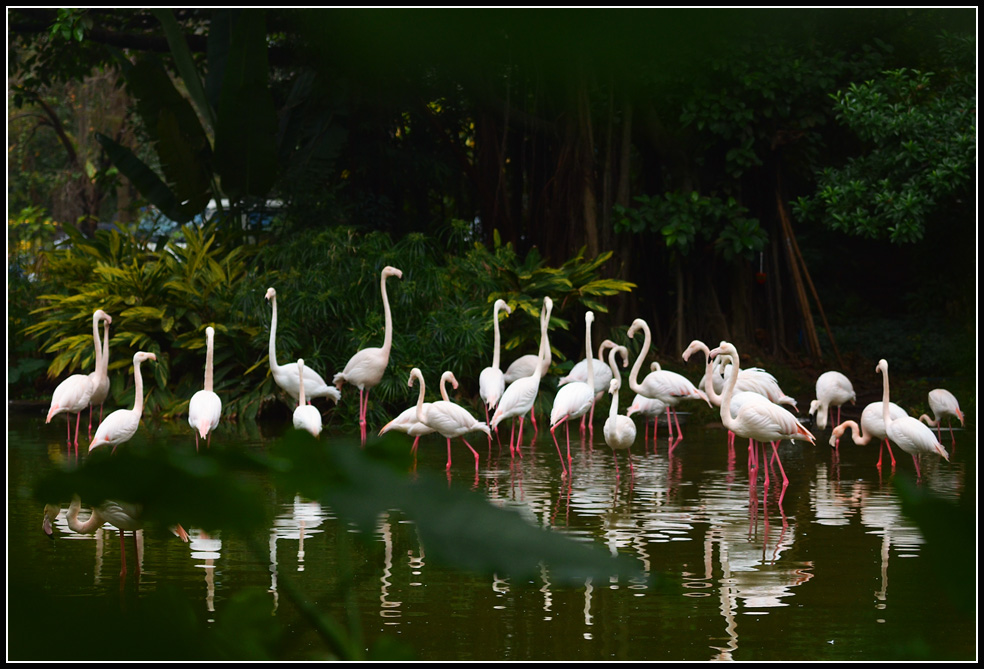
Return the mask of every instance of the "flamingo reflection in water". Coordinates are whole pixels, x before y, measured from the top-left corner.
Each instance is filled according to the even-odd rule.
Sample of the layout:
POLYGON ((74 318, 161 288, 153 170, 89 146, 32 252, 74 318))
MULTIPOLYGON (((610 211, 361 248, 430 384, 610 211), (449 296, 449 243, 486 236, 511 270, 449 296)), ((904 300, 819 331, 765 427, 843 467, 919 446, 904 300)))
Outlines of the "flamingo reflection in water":
MULTIPOLYGON (((120 576, 123 577, 127 574, 124 536, 126 531, 133 532, 135 550, 137 554, 137 574, 140 570, 139 563, 140 552, 136 533, 143 528, 143 506, 136 504, 108 500, 93 508, 88 518, 81 522, 78 517, 81 509, 81 498, 75 494, 66 515, 67 526, 73 532, 81 534, 93 534, 107 523, 120 531, 121 569, 120 576)), ((59 505, 49 504, 44 508, 43 530, 46 535, 53 538, 53 529, 52 524, 60 512, 59 505)), ((177 536, 187 543, 189 539, 187 533, 179 524, 170 529, 177 536)))
POLYGON ((282 505, 283 511, 275 517, 269 536, 269 568, 271 576, 271 585, 269 591, 274 596, 274 611, 277 610, 279 597, 277 580, 279 568, 277 542, 283 540, 298 540, 297 563, 297 572, 303 572, 305 568, 305 555, 304 540, 316 534, 323 533, 324 529, 318 529, 329 516, 320 503, 306 500, 296 495, 291 503, 282 505))

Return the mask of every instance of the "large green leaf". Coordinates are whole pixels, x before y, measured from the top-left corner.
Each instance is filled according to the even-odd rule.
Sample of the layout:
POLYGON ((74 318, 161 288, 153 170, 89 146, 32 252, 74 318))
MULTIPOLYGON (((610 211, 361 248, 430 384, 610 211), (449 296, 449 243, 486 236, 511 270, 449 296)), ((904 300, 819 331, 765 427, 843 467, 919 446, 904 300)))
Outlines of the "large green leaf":
POLYGON ((107 153, 111 161, 123 175, 127 177, 144 197, 167 217, 180 223, 187 222, 192 217, 183 215, 179 200, 174 193, 154 171, 128 149, 102 133, 96 132, 95 136, 107 153))

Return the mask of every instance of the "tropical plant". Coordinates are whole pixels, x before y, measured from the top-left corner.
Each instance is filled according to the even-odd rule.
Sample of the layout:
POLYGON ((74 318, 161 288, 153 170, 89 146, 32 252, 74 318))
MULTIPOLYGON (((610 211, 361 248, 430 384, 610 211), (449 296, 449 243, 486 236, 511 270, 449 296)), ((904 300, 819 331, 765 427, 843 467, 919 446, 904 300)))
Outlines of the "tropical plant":
MULTIPOLYGON (((41 351, 56 354, 48 366, 48 376, 55 379, 67 371, 84 371, 90 367, 94 358, 90 326, 93 310, 101 308, 112 316, 110 370, 129 370, 133 353, 141 349, 157 353, 157 363, 149 366, 154 379, 146 395, 146 411, 167 417, 183 413, 193 392, 201 387, 205 325, 216 327, 215 389, 231 400, 226 403, 226 415, 257 413, 258 406, 251 405, 244 391, 244 351, 239 348, 257 333, 258 325, 247 323, 231 298, 236 283, 245 275, 251 251, 248 247, 224 245, 218 241, 214 225, 198 229, 187 225, 182 232, 183 242, 171 241, 155 251, 148 242, 117 230, 99 231, 94 238, 86 238, 77 228, 65 225, 68 241, 46 254, 49 285, 71 288, 38 296, 41 305, 32 311, 35 320, 22 332, 40 342, 41 351)), ((117 405, 123 405, 132 383, 126 374, 112 374, 111 396, 117 405)))

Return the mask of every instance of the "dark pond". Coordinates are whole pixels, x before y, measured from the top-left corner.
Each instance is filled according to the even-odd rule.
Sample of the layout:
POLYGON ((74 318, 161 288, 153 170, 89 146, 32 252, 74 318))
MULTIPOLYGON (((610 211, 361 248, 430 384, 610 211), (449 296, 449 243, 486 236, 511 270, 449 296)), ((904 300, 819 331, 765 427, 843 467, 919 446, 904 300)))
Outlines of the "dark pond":
MULTIPOLYGON (((930 520, 946 530, 942 544, 903 512, 897 479, 915 480, 912 458, 899 453, 897 467, 876 468, 877 448, 843 443, 837 460, 821 434, 816 447, 785 442, 779 450, 789 482, 780 506, 779 470, 773 470, 768 489, 760 475, 750 484, 746 446, 738 444, 734 461, 729 463, 724 430, 692 421, 670 457, 662 424, 658 453, 638 435, 632 477, 621 452, 619 480, 597 416, 593 441, 572 434, 573 478, 565 484, 550 433, 541 429, 533 446, 515 461, 477 434, 469 440, 483 456, 476 482, 473 458, 458 441, 448 484, 481 490, 492 504, 516 509, 530 522, 634 558, 647 573, 667 575, 673 587, 653 587, 644 582, 587 582, 578 587, 555 585, 548 569, 526 582, 467 573, 431 562, 413 524, 397 508, 380 518, 372 541, 363 542, 324 505, 269 488, 276 521, 249 546, 241 538, 189 528, 189 544, 163 532, 138 532, 137 557, 130 537, 125 545, 129 571, 122 577, 119 533, 107 526, 92 535, 74 534, 65 523, 65 499, 51 540, 42 533, 42 506, 31 494, 36 481, 65 461, 64 425, 44 425, 42 408, 36 414, 8 414, 8 660, 112 657, 121 631, 101 625, 101 616, 141 610, 142 603, 169 596, 187 602, 185 618, 159 622, 184 634, 210 633, 219 638, 242 625, 259 631, 271 619, 280 624, 279 659, 320 659, 329 655, 309 613, 297 609, 289 589, 305 592, 319 614, 343 627, 364 648, 389 648, 396 656, 422 660, 592 661, 605 660, 971 660, 976 658, 976 596, 976 559, 956 559, 952 551, 976 551, 976 526, 946 518, 955 502, 976 499, 976 434, 972 419, 957 435, 950 462, 924 456, 917 492, 929 492, 946 503, 930 520), (259 607, 263 621, 242 621, 243 613, 259 607)), ((261 453, 269 440, 255 427, 221 425, 214 440, 261 453)), ((444 475, 446 452, 443 439, 431 434, 421 440, 416 469, 444 475)), ((186 423, 146 424, 137 433, 186 445, 192 438, 186 423)), ((172 658, 173 649, 157 645, 133 651, 137 660, 172 658)), ((256 640, 240 633, 228 642, 246 652, 256 640)))

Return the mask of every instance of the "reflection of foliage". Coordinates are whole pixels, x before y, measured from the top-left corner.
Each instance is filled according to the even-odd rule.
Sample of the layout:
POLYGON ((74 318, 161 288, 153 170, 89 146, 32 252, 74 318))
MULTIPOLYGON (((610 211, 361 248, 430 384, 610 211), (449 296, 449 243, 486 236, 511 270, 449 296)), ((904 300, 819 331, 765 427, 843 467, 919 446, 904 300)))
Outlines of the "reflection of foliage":
MULTIPOLYGON (((167 526, 179 521, 183 526, 226 531, 245 538, 258 565, 266 564, 266 542, 256 541, 274 517, 261 481, 270 481, 285 494, 299 494, 329 506, 343 522, 353 524, 360 538, 371 543, 381 513, 398 508, 415 524, 430 559, 446 565, 521 582, 539 577, 541 565, 548 565, 554 584, 582 585, 587 578, 607 581, 611 578, 647 580, 635 558, 623 554, 613 558, 606 549, 533 526, 518 513, 491 505, 482 494, 452 487, 441 477, 405 475, 409 460, 405 439, 397 438, 374 440, 364 450, 353 440, 335 440, 329 446, 301 431, 292 431, 259 456, 217 446, 203 452, 164 446, 138 437, 114 454, 95 452, 74 471, 59 471, 38 482, 36 498, 44 502, 67 500, 78 493, 87 505, 108 497, 143 504, 147 526, 167 526)), ((268 598, 244 590, 229 605, 217 634, 206 634, 191 606, 174 592, 165 591, 143 602, 135 620, 121 621, 121 628, 133 633, 120 636, 120 644, 94 644, 84 649, 73 648, 74 659, 145 658, 153 652, 153 659, 278 659, 284 631, 270 614, 268 598), (250 643, 229 643, 238 636, 250 643), (160 622, 172 616, 170 625, 160 622)), ((296 605, 321 642, 317 659, 407 659, 408 649, 382 640, 366 654, 359 629, 346 627, 358 618, 350 600, 345 623, 333 620, 320 610, 314 594, 300 589, 287 574, 279 574, 278 587, 296 605)), ((354 574, 343 569, 338 575, 338 591, 342 599, 354 574)), ((339 550, 345 550, 350 532, 342 531, 339 550)), ((48 631, 35 629, 19 643, 48 631)))
POLYGON ((840 168, 827 168, 820 172, 816 195, 797 201, 797 214, 804 218, 818 218, 836 230, 870 238, 886 237, 896 243, 919 241, 934 213, 972 186, 976 161, 976 79, 973 64, 966 56, 973 53, 974 37, 960 38, 944 34, 940 39, 944 61, 941 71, 935 73, 903 68, 883 72, 880 77, 851 85, 831 95, 838 119, 852 129, 865 144, 865 151, 840 168))

